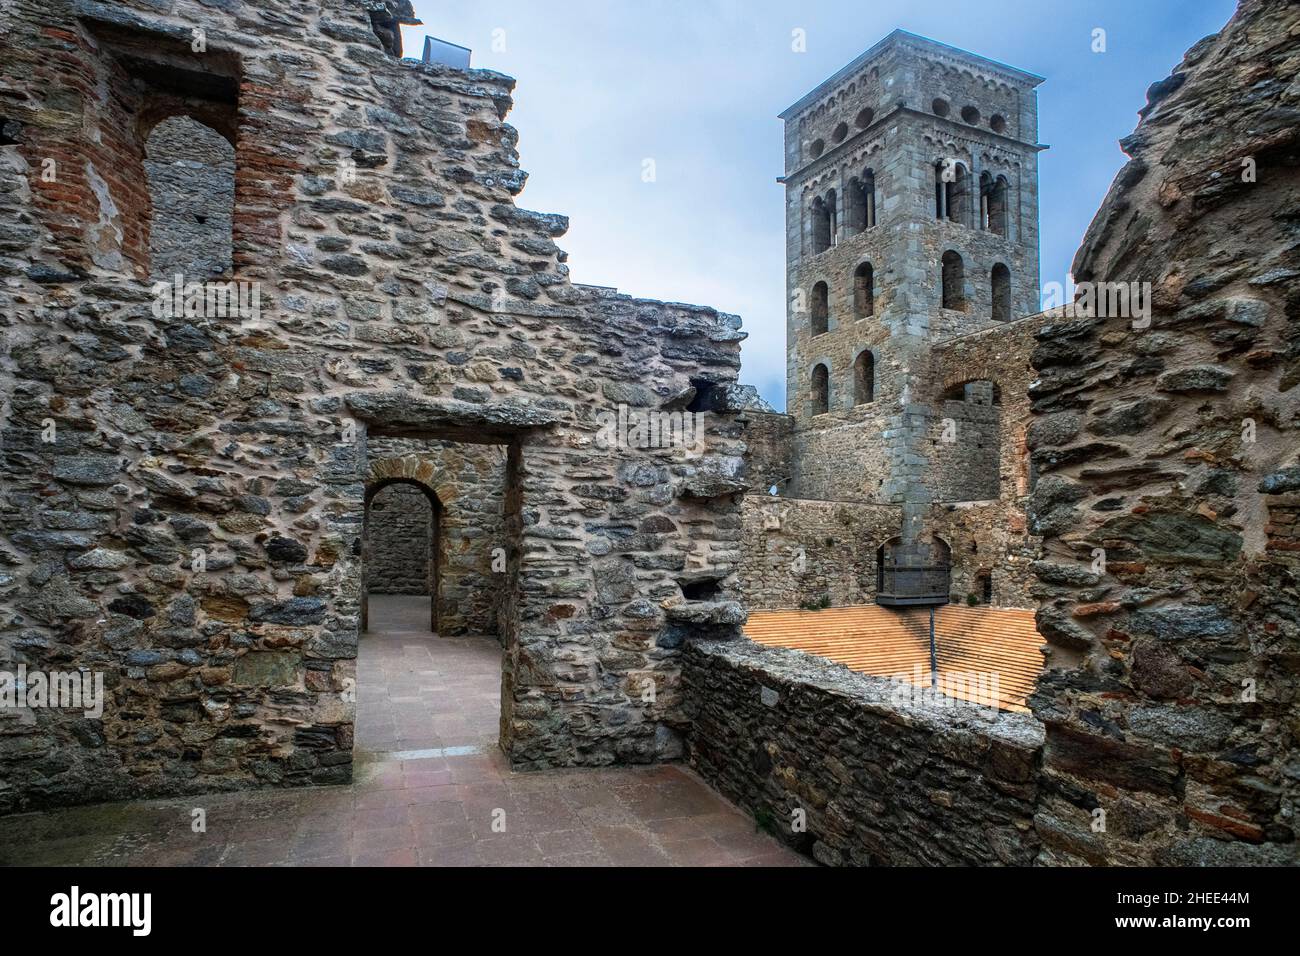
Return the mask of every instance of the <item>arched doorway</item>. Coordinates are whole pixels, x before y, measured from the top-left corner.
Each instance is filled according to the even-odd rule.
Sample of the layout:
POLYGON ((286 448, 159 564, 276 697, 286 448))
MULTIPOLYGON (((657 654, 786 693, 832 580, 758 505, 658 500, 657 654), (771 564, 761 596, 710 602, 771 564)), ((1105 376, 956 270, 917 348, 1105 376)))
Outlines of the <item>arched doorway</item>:
POLYGON ((883 606, 930 606, 948 603, 951 589, 951 547, 937 536, 915 540, 907 543, 900 537, 891 538, 877 547, 877 603, 883 606))
POLYGON ((411 478, 386 478, 367 484, 362 542, 362 569, 361 624, 363 632, 370 629, 370 594, 421 596, 428 598, 428 627, 431 632, 438 632, 440 618, 439 597, 440 589, 442 505, 436 492, 425 484, 411 478))
POLYGON ((513 688, 507 670, 517 649, 521 523, 521 448, 516 444, 459 441, 440 435, 386 434, 368 430, 365 436, 366 469, 356 487, 354 584, 360 628, 357 652, 357 713, 354 746, 370 769, 424 760, 429 773, 447 774, 446 759, 482 760, 491 751, 508 748, 513 688))

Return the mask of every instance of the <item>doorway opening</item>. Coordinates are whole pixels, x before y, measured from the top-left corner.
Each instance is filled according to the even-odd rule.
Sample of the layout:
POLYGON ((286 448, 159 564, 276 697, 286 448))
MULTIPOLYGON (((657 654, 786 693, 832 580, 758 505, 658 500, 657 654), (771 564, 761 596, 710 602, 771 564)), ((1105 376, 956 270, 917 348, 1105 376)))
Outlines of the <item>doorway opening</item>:
POLYGON ((508 613, 517 575, 519 522, 510 515, 519 495, 507 495, 520 452, 513 446, 372 433, 368 438, 362 534, 356 747, 360 767, 387 768, 417 762, 432 774, 452 769, 447 761, 500 760, 498 745, 508 613))
POLYGON ((439 632, 440 561, 442 550, 442 505, 434 490, 413 480, 399 478, 380 481, 367 488, 364 561, 366 599, 362 611, 362 629, 414 631, 426 626, 431 633, 439 632), (375 602, 375 618, 371 616, 372 598, 391 598, 375 602))

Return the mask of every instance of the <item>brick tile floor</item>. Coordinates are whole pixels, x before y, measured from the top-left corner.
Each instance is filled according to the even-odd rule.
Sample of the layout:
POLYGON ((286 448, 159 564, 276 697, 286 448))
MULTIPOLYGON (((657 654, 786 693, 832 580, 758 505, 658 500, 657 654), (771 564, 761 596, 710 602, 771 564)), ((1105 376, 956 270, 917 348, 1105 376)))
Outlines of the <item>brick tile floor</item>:
POLYGON ((190 798, 108 804, 0 818, 0 865, 397 866, 801 866, 809 863, 767 835, 683 766, 512 773, 497 746, 501 651, 495 640, 480 637, 438 638, 421 629, 428 618, 427 598, 371 597, 371 631, 362 638, 359 661, 355 780, 352 786, 218 794, 190 798), (192 809, 206 810, 207 833, 191 832, 192 809))

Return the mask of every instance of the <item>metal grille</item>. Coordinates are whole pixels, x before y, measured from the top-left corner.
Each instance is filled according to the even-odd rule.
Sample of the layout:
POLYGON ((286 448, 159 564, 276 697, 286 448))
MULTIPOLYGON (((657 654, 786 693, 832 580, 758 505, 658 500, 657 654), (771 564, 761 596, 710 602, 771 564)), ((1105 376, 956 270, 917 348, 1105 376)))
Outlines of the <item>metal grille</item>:
POLYGON ((948 603, 950 591, 950 565, 906 565, 892 564, 879 566, 877 578, 877 603, 884 605, 928 605, 948 603))

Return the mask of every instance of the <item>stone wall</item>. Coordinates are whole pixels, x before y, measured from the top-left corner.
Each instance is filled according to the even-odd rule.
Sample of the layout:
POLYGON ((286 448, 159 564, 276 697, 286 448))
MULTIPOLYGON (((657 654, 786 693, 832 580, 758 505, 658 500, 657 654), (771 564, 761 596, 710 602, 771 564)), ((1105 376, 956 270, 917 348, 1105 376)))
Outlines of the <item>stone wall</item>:
POLYGON ((1000 462, 1001 408, 991 404, 986 405, 964 400, 947 400, 939 403, 929 423, 929 456, 932 469, 930 481, 936 502, 959 502, 997 500, 1000 492, 1000 462))
POLYGON ((1300 567, 1291 524, 1300 495, 1300 261, 1295 210, 1300 206, 1300 4, 1244 0, 1227 28, 1195 45, 1169 78, 1151 86, 1137 131, 1121 143, 1130 157, 1090 228, 1073 266, 1077 282, 1150 282, 1154 309, 1148 320, 1140 316, 1061 316, 1041 330, 1033 358, 1039 379, 1031 390, 1038 478, 1033 507, 1047 553, 1038 570, 1039 630, 1059 649, 1030 706, 1046 727, 1041 799, 1035 817, 1046 864, 1142 864, 1297 863, 1296 815, 1299 792, 1297 721, 1300 567))
POLYGON ((235 181, 234 147, 218 133, 188 117, 178 116, 160 122, 146 140, 144 166, 148 179, 152 215, 150 226, 150 262, 153 278, 171 283, 176 275, 198 278, 228 277, 232 266, 232 246, 235 181))
POLYGON ((1018 608, 1035 607, 1033 562, 1041 556, 1041 541, 1028 524, 1027 509, 1035 473, 1031 453, 1037 442, 1050 440, 1050 428, 1040 425, 1030 429, 1030 398, 1036 373, 1029 360, 1038 344, 1037 332, 1052 321, 1052 314, 1038 314, 942 342, 934 351, 928 379, 931 399, 937 402, 954 425, 953 440, 946 443, 943 420, 929 424, 935 465, 932 481, 938 502, 926 517, 925 526, 950 544, 953 556, 952 594, 955 601, 965 601, 969 595, 982 596, 980 577, 991 576, 993 605, 1018 608), (963 401, 942 401, 942 396, 962 391, 963 401))
POLYGON ((1 400, 5 410, 0 458, 0 669, 84 669, 105 676, 104 715, 46 708, 0 714, 0 812, 75 801, 346 781, 351 772, 363 520, 372 438, 400 437, 497 444, 507 448, 502 747, 517 767, 652 761, 680 755, 679 648, 688 637, 737 634, 742 431, 726 398, 739 370, 740 319, 706 308, 641 300, 573 284, 557 241, 568 221, 514 205, 525 181, 508 115, 514 81, 497 73, 405 64, 390 56, 362 1, 284 0, 273 7, 182 1, 13 0, 0 39, 0 100, 6 104, 0 151, 1 400), (244 311, 187 310, 150 286, 151 210, 143 140, 159 120, 183 113, 236 143, 232 278, 246 294, 244 311), (701 453, 601 443, 603 412, 685 407, 710 389, 718 393, 701 453), (195 29, 204 31, 206 52, 192 51, 195 29))
POLYGON ((1036 608, 1034 562, 1042 555, 1039 539, 1028 532, 1024 515, 1016 509, 1009 509, 1002 501, 943 504, 936 506, 925 516, 922 525, 924 531, 942 539, 952 550, 951 601, 964 604, 972 594, 979 603, 984 603, 982 578, 990 578, 991 605, 1009 608, 1036 608))
POLYGON ((371 501, 367 531, 371 541, 367 582, 371 594, 416 595, 429 595, 433 586, 431 559, 433 555, 434 521, 433 508, 424 491, 409 485, 392 485, 381 490, 371 501))
POLYGON ((790 416, 781 413, 746 410, 738 419, 745 424, 747 491, 759 495, 767 495, 773 487, 780 495, 788 492, 793 466, 792 459, 794 450, 792 445, 793 421, 790 416))
POLYGON ((848 412, 833 412, 817 417, 816 428, 795 430, 793 441, 793 479, 788 488, 788 495, 810 499, 890 502, 891 461, 886 449, 892 442, 897 420, 878 405, 865 405, 848 412))
POLYGON ((876 594, 876 549, 899 532, 902 510, 894 506, 847 502, 833 502, 747 495, 742 510, 744 547, 739 588, 748 607, 761 609, 794 608, 827 602, 835 607, 873 602, 876 594))
POLYGON ((930 698, 898 700, 897 685, 797 651, 737 641, 695 643, 689 647, 682 673, 692 722, 687 746, 692 766, 709 782, 787 842, 829 865, 1029 865, 1039 850, 1033 822, 1042 729, 1027 715, 940 705, 930 698), (806 829, 795 830, 796 811, 803 811, 806 829))

